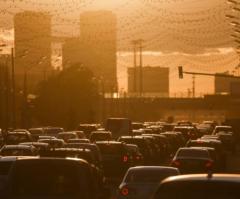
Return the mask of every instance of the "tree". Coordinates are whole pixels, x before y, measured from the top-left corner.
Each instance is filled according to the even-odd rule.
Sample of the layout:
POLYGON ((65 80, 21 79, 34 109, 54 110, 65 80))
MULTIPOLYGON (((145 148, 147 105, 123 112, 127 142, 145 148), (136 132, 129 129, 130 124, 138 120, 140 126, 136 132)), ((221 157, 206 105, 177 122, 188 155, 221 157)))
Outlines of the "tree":
POLYGON ((38 96, 36 100, 35 107, 35 113, 37 118, 42 125, 55 125, 62 126, 68 129, 74 128, 80 122, 93 122, 94 118, 96 114, 96 108, 98 104, 98 93, 97 84, 93 75, 91 71, 87 68, 83 67, 79 64, 76 64, 62 71, 57 75, 50 78, 46 81, 41 83, 38 90, 38 96))

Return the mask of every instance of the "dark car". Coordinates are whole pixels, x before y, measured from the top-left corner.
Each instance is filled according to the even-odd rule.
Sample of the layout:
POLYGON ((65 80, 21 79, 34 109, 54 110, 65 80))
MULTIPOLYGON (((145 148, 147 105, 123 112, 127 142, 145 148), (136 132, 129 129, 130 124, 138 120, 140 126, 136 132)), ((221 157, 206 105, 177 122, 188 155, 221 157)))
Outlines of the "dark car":
POLYGON ((45 127, 44 130, 44 134, 49 136, 53 136, 57 137, 58 134, 65 131, 64 130, 64 129, 60 127, 45 127))
POLYGON ((226 164, 226 154, 224 152, 222 142, 218 140, 204 139, 205 140, 199 139, 197 140, 191 140, 185 145, 188 147, 207 147, 214 148, 216 152, 217 158, 219 161, 220 170, 225 170, 226 164))
POLYGON ((49 149, 49 144, 48 143, 38 142, 24 142, 26 143, 22 143, 18 144, 21 145, 34 146, 37 150, 38 152, 42 151, 45 151, 49 149))
POLYGON ((0 150, 0 155, 5 156, 36 156, 38 153, 38 151, 34 146, 30 145, 32 146, 22 145, 4 145, 0 150))
POLYGON ((101 126, 97 124, 80 124, 77 128, 78 131, 83 131, 87 138, 89 138, 89 137, 91 133, 91 132, 96 131, 97 131, 97 129, 101 126))
POLYGON ((215 174, 211 175, 199 174, 193 175, 186 175, 171 177, 168 178, 161 183, 158 189, 153 198, 154 199, 238 199, 240 194, 240 188, 239 190, 240 182, 240 175, 224 174, 215 174))
POLYGON ((41 139, 37 141, 41 143, 45 143, 49 144, 49 147, 52 148, 60 148, 64 147, 65 143, 64 140, 60 139, 41 139))
POLYGON ((100 168, 102 168, 102 156, 99 148, 96 144, 88 143, 68 143, 64 146, 67 148, 72 148, 87 149, 91 151, 93 153, 95 161, 96 161, 95 164, 97 166, 100 168))
POLYGON ((91 142, 102 141, 107 141, 112 140, 112 133, 109 131, 95 131, 91 133, 89 138, 91 142))
POLYGON ((122 177, 127 170, 128 168, 132 166, 132 158, 130 153, 125 143, 118 142, 114 141, 98 141, 100 142, 96 142, 96 143, 100 150, 102 154, 104 172, 107 178, 108 177, 122 177))
POLYGON ((14 163, 12 168, 9 174, 9 180, 7 192, 5 194, 8 198, 15 199, 32 199, 41 198, 54 199, 58 198, 63 199, 98 199, 103 198, 102 194, 104 191, 98 184, 90 166, 87 162, 79 159, 68 159, 46 158, 39 159, 30 159, 18 160, 14 163))
POLYGON ((129 144, 134 144, 138 146, 140 151, 143 156, 144 160, 144 165, 151 165, 153 161, 152 159, 153 157, 153 152, 150 146, 148 141, 143 137, 139 136, 121 136, 118 140, 119 142, 123 142, 129 144))
POLYGON ((66 142, 68 142, 69 139, 78 139, 78 137, 77 133, 73 132, 60 132, 62 133, 58 133, 57 137, 58 139, 62 139, 66 142))
POLYGON ((144 159, 142 154, 141 154, 139 149, 137 145, 131 144, 127 144, 128 150, 130 153, 132 157, 134 167, 135 166, 139 166, 144 164, 144 159))
POLYGON ((38 137, 44 135, 44 128, 31 128, 27 131, 29 131, 34 141, 36 141, 40 138, 38 137))
POLYGON ((32 142, 32 138, 30 133, 25 131, 21 131, 23 132, 11 132, 7 133, 6 137, 5 138, 5 144, 10 145, 14 145, 24 142, 32 142))
POLYGON ((196 173, 206 173, 213 170, 213 161, 211 158, 207 149, 193 148, 180 148, 176 153, 171 163, 171 166, 178 168, 181 174, 196 173))

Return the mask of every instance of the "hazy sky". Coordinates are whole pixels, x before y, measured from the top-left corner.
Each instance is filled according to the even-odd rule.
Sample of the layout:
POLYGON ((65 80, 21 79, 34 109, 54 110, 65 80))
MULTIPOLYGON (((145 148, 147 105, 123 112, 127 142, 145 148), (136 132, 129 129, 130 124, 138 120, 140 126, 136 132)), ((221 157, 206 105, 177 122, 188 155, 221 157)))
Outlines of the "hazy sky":
MULTIPOLYGON (((149 54, 144 56, 144 64, 147 65, 170 67, 172 80, 170 84, 172 93, 181 91, 185 92, 189 88, 191 88, 191 77, 186 77, 183 81, 178 80, 176 67, 181 64, 186 68, 193 71, 206 72, 222 72, 227 70, 231 71, 238 65, 238 58, 232 47, 234 47, 234 43, 231 37, 232 29, 225 15, 231 13, 230 5, 225 2, 228 0, 0 0, 0 41, 5 42, 12 43, 13 35, 13 14, 27 10, 37 10, 46 11, 52 14, 53 18, 53 35, 68 36, 75 36, 79 34, 79 14, 87 10, 98 10, 103 9, 112 10, 118 16, 118 47, 120 51, 118 58, 118 79, 120 84, 120 88, 126 88, 126 78, 127 80, 126 68, 132 66, 132 55, 123 53, 122 51, 132 51, 131 40, 141 38, 145 40, 144 45, 144 49, 148 51, 157 51, 157 54, 149 54)), ((213 79, 209 78, 197 78, 197 92, 213 92, 213 79)))

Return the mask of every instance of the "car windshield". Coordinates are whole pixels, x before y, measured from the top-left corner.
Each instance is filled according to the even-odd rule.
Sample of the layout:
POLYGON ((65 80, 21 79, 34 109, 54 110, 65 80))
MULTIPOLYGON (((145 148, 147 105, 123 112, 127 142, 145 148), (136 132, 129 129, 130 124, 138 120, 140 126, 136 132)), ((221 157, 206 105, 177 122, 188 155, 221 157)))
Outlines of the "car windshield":
POLYGON ((143 171, 139 170, 141 171, 130 171, 127 176, 125 180, 125 182, 130 183, 158 183, 162 181, 164 179, 168 177, 173 175, 177 175, 177 172, 175 171, 169 171, 163 170, 165 171, 159 170, 147 170, 143 171))
POLYGON ((157 193, 154 199, 239 199, 240 191, 239 187, 239 183, 232 183, 214 182, 214 183, 203 181, 205 182, 203 182, 187 181, 189 182, 173 183, 170 185, 162 186, 157 193))
POLYGON ((79 184, 82 176, 85 172, 79 173, 79 169, 74 165, 68 164, 58 164, 58 162, 54 163, 53 161, 47 163, 47 161, 33 162, 29 164, 19 163, 16 167, 16 176, 14 176, 13 189, 14 195, 21 196, 26 196, 30 195, 39 196, 49 195, 47 196, 68 195, 76 195, 81 192, 81 185, 79 184))
POLYGON ((177 154, 177 157, 191 157, 204 158, 208 158, 209 156, 209 154, 207 150, 192 150, 188 149, 186 150, 179 150, 177 154))

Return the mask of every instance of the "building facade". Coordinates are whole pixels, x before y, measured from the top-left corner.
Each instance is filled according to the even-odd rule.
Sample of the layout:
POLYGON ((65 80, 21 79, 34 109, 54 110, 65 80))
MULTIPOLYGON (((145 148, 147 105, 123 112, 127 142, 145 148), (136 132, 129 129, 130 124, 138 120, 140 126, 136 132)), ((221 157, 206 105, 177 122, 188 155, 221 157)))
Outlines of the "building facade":
POLYGON ((68 39, 63 46, 63 67, 67 67, 75 63, 80 63, 84 66, 89 68, 94 74, 97 78, 103 81, 105 92, 116 92, 117 90, 117 50, 117 20, 116 15, 109 11, 89 11, 81 14, 80 19, 80 37, 76 38, 68 39))
POLYGON ((217 76, 215 78, 215 94, 227 94, 240 96, 240 78, 227 77, 223 77, 217 76))
MULTIPOLYGON (((169 97, 169 68, 159 67, 151 67, 147 66, 149 67, 143 67, 142 70, 142 92, 143 96, 148 97, 169 97)), ((140 91, 140 69, 138 66, 135 70, 135 68, 128 68, 128 91, 129 95, 137 95, 140 91)))
POLYGON ((14 18, 15 50, 15 65, 16 81, 16 85, 18 89, 22 90, 24 86, 23 84, 27 79, 27 87, 30 92, 34 91, 36 87, 40 81, 45 80, 52 68, 51 65, 51 18, 48 14, 40 12, 33 12, 28 11, 16 14, 14 18))

